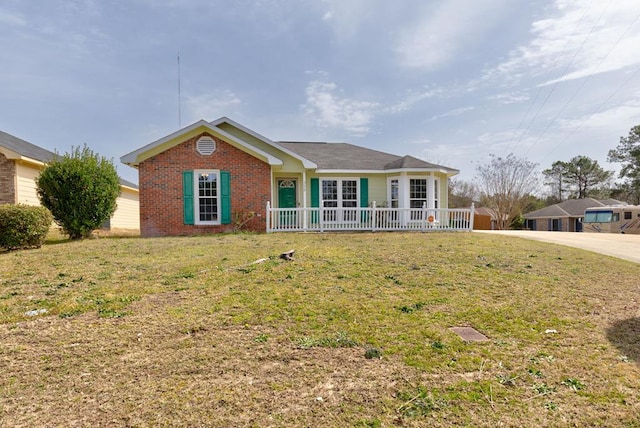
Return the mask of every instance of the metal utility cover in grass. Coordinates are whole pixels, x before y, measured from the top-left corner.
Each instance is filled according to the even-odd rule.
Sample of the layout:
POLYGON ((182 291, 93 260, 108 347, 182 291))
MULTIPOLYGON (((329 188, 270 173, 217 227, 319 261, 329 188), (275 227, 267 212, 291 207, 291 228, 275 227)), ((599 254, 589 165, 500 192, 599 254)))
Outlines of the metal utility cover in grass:
POLYGON ((459 335, 464 341, 471 342, 479 342, 490 341, 487 337, 478 331, 471 327, 451 327, 450 330, 459 335))

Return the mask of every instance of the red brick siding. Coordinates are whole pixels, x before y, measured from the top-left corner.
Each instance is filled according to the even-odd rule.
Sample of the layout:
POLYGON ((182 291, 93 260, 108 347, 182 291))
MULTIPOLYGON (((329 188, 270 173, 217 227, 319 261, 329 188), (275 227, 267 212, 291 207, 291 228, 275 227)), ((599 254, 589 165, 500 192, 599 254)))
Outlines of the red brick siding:
POLYGON ((270 197, 270 165, 209 134, 203 133, 151 158, 139 164, 140 211, 141 236, 168 236, 216 233, 234 230, 233 217, 242 213, 255 212, 256 216, 243 227, 248 230, 264 232, 266 228, 265 215, 266 204, 270 197), (183 193, 182 175, 184 171, 195 169, 217 169, 230 172, 232 224, 222 225, 185 225, 183 217, 183 193), (196 150, 196 141, 203 135, 209 135, 216 140, 216 150, 212 155, 206 156, 200 155, 196 150))
POLYGON ((4 203, 14 204, 16 201, 16 195, 15 182, 16 168, 14 162, 8 159, 2 154, 0 152, 0 204, 6 204, 4 203))

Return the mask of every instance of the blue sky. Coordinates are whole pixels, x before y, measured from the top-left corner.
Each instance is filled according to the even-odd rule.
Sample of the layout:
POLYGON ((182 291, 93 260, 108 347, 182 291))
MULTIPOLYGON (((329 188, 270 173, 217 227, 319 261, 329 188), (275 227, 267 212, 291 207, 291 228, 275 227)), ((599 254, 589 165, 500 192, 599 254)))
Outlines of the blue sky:
POLYGON ((120 163, 119 157, 200 119, 213 120, 224 115, 273 140, 347 142, 400 155, 407 154, 461 170, 460 179, 472 180, 477 165, 489 162, 489 154, 504 155, 512 152, 548 168, 552 162, 586 154, 611 171, 620 168, 606 162, 607 152, 640 121, 640 2, 636 0, 435 0, 251 0, 4 0, 0 5, 0 129, 52 151, 67 152, 86 143, 96 152, 114 160, 122 177, 137 183, 137 171, 120 163), (178 98, 178 68, 181 90, 178 98))

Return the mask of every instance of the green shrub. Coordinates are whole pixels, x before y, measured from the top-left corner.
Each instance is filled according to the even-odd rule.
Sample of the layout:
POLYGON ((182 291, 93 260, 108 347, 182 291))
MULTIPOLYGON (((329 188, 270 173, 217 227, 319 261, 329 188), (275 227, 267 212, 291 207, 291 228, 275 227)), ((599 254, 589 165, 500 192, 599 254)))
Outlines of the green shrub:
POLYGON ((48 208, 56 221, 71 239, 82 239, 90 236, 92 231, 100 227, 105 221, 109 219, 116 209, 116 200, 120 192, 119 179, 115 167, 112 162, 96 154, 85 146, 83 149, 75 148, 72 153, 57 157, 43 170, 37 180, 37 189, 42 205, 48 208))
POLYGON ((11 250, 29 248, 38 248, 42 246, 53 221, 52 215, 46 208, 42 207, 21 205, 4 204, 0 206, 0 247, 11 250))

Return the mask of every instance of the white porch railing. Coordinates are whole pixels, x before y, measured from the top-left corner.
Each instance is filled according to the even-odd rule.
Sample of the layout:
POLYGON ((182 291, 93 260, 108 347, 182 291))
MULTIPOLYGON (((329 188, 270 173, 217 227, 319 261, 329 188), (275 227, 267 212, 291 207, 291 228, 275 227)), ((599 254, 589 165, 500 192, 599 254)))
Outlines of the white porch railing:
POLYGON ((266 213, 267 232, 309 232, 356 231, 467 231, 473 230, 474 205, 469 209, 432 209, 426 208, 426 204, 421 208, 378 208, 374 202, 372 207, 336 208, 315 207, 311 208, 272 208, 267 201, 266 213))

